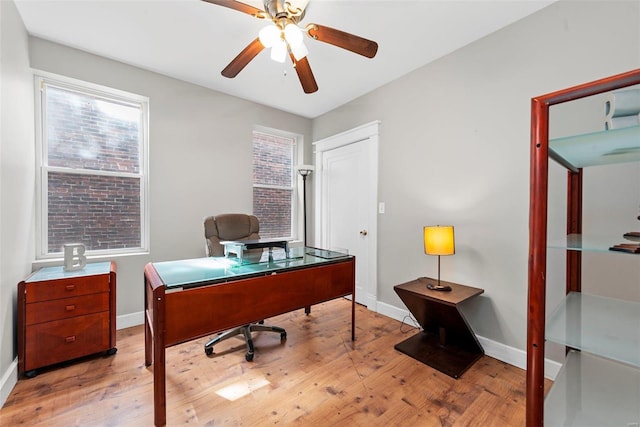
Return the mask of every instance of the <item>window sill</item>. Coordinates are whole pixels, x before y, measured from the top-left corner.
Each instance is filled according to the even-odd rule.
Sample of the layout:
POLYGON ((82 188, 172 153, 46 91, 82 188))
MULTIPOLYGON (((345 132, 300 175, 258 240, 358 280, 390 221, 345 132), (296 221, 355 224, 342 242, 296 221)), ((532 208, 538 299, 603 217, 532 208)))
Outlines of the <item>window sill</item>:
MULTIPOLYGON (((87 256, 87 262, 90 263, 110 261, 126 258, 141 256, 148 257, 150 253, 149 251, 139 251, 141 252, 117 253, 110 254, 90 255, 87 256)), ((64 265, 64 257, 54 257, 52 258, 45 258, 37 259, 32 262, 32 271, 45 267, 64 265)))

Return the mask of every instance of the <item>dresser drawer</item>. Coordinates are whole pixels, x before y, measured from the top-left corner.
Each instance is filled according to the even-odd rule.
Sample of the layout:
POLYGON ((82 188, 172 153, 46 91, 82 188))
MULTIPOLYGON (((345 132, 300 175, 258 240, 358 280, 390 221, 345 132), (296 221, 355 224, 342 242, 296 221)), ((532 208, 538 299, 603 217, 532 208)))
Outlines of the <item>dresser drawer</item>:
POLYGON ((56 299, 52 300, 28 304, 26 306, 26 324, 29 325, 79 316, 107 311, 109 311, 109 293, 104 292, 97 294, 85 295, 76 297, 56 299))
POLYGON ((108 350, 110 346, 109 325, 109 313, 107 312, 37 324, 27 328, 26 335, 25 370, 30 370, 91 354, 108 350))
POLYGON ((68 278, 46 281, 26 283, 26 303, 45 301, 53 299, 65 298, 109 291, 109 275, 95 275, 93 276, 87 276, 68 278))

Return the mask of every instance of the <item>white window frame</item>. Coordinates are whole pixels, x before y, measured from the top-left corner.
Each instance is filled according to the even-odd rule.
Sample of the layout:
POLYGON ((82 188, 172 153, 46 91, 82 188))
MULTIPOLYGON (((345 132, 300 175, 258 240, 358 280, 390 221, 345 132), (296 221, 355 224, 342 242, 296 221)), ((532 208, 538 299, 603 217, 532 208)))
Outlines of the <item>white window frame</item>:
POLYGON ((34 77, 35 89, 36 159, 36 259, 41 260, 57 258, 62 258, 62 247, 59 252, 48 252, 48 184, 47 180, 48 172, 67 172, 71 170, 79 174, 128 177, 136 177, 140 179, 140 216, 141 220, 140 235, 141 246, 136 248, 93 250, 86 250, 87 257, 95 257, 117 255, 140 254, 149 252, 149 206, 148 197, 149 179, 148 175, 149 119, 149 99, 143 96, 83 81, 40 71, 34 77), (106 172, 97 170, 93 171, 60 167, 48 166, 47 151, 47 143, 44 95, 44 86, 51 86, 100 98, 110 101, 139 106, 142 114, 141 127, 141 138, 139 150, 139 173, 106 172))
MULTIPOLYGON (((299 175, 297 171, 297 166, 303 164, 304 152, 303 135, 286 131, 256 125, 252 130, 256 132, 279 137, 288 138, 293 140, 292 153, 292 200, 291 223, 291 238, 297 241, 301 241, 303 233, 302 200, 299 189, 299 175)), ((289 187, 266 185, 257 185, 252 181, 252 188, 262 188, 289 189, 289 187)))

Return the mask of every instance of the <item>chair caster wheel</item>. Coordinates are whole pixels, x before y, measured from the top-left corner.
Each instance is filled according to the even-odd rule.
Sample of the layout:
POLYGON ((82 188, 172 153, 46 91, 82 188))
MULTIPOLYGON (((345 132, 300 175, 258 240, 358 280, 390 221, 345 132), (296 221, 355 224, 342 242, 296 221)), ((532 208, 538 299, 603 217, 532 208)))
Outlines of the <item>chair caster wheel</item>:
POLYGON ((205 350, 205 354, 208 356, 213 354, 213 347, 206 347, 205 350))
POLYGON ((286 332, 282 332, 280 336, 281 336, 281 341, 282 341, 286 340, 287 336, 287 333, 286 332))
POLYGON ((250 362, 251 361, 253 360, 254 356, 254 354, 252 353, 246 353, 245 356, 246 361, 250 362))
POLYGON ((32 378, 36 377, 38 373, 37 372, 36 370, 25 371, 24 376, 27 378, 32 378))
POLYGON ((117 350, 117 348, 115 347, 113 348, 112 348, 106 351, 106 355, 108 356, 112 356, 112 355, 116 354, 117 350))

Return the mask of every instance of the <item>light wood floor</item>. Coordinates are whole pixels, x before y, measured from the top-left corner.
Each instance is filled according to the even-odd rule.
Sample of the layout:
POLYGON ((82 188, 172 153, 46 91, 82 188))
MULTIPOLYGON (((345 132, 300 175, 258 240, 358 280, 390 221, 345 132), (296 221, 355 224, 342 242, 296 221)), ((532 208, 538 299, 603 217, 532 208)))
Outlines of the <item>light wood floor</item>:
MULTIPOLYGON (((256 354, 253 362, 245 362, 243 342, 237 337, 215 346, 216 354, 207 357, 202 349, 206 338, 167 348, 167 420, 169 426, 247 426, 280 425, 331 426, 524 426, 525 400, 525 372, 485 355, 457 381, 395 350, 393 346, 418 330, 357 306, 356 316, 356 342, 350 342, 350 301, 340 299, 313 307, 311 315, 305 316, 303 310, 268 319, 267 323, 285 327, 288 339, 281 344, 279 334, 266 332, 255 333, 256 354)), ((62 367, 41 372, 35 379, 20 379, 0 412, 0 426, 153 426, 152 369, 144 367, 144 334, 142 325, 117 332, 117 355, 94 357, 62 367)))

